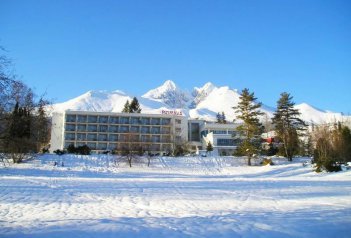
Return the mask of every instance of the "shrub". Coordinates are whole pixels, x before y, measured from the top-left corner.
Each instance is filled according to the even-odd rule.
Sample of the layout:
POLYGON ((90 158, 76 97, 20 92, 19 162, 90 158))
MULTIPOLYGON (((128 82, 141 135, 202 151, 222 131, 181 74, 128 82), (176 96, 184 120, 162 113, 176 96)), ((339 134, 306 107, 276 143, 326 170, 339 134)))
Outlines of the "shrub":
POLYGON ((261 165, 265 166, 269 164, 270 165, 274 165, 273 161, 272 160, 272 159, 265 158, 261 163, 261 165))
POLYGON ((56 149, 58 150, 52 151, 57 155, 62 155, 66 153, 64 152, 66 151, 62 150, 56 149))
POLYGON ((76 149, 74 145, 72 144, 70 144, 67 148, 67 152, 70 154, 75 154, 76 153, 76 149))
POLYGON ((79 146, 76 148, 76 152, 75 152, 76 154, 85 155, 90 155, 91 149, 86 145, 82 145, 84 146, 79 146))
POLYGON ((91 149, 86 145, 76 147, 72 144, 70 144, 67 148, 67 152, 71 154, 89 155, 90 155, 91 149))

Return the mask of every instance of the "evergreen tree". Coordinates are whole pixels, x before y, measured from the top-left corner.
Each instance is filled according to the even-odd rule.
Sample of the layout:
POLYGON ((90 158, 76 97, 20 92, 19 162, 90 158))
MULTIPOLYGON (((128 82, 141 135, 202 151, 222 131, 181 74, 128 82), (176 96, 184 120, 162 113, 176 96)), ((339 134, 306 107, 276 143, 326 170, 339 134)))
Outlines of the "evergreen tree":
POLYGON ((135 96, 129 104, 129 100, 127 100, 122 111, 122 112, 127 113, 141 113, 141 110, 140 105, 136 97, 135 96))
POLYGON ((212 142, 208 142, 206 149, 207 152, 212 152, 213 150, 214 149, 212 144, 210 143, 212 142))
POLYGON ((226 117, 223 111, 220 115, 219 111, 216 116, 217 120, 217 123, 224 124, 228 121, 226 121, 226 117))
POLYGON ((248 165, 251 165, 251 158, 253 154, 257 152, 260 146, 260 135, 262 131, 262 126, 257 117, 264 114, 258 109, 263 105, 259 102, 256 102, 257 98, 255 97, 253 91, 251 94, 248 88, 242 89, 242 91, 240 96, 238 106, 232 108, 234 109, 238 119, 242 120, 243 123, 237 129, 244 138, 239 146, 238 150, 239 154, 248 156, 248 165))
POLYGON ((42 98, 41 97, 38 103, 38 108, 37 113, 35 116, 35 122, 31 123, 34 125, 32 127, 35 132, 34 137, 33 135, 35 142, 36 140, 37 147, 37 151, 42 151, 48 143, 49 142, 50 132, 50 124, 49 119, 46 113, 45 107, 50 103, 42 98))
POLYGON ((277 108, 272 121, 275 127, 275 130, 279 139, 284 143, 282 144, 284 151, 285 156, 287 157, 289 161, 292 161, 292 157, 298 153, 299 147, 299 136, 301 132, 305 130, 306 125, 303 120, 299 118, 300 113, 299 110, 294 108, 295 103, 292 101, 292 97, 289 93, 283 92, 280 98, 277 103, 277 108))
POLYGON ((127 100, 122 111, 122 112, 126 113, 130 113, 130 105, 129 100, 127 100))
POLYGON ((130 104, 129 109, 130 107, 130 113, 141 113, 141 110, 140 105, 136 97, 134 97, 130 104))
POLYGON ((221 123, 221 119, 222 121, 220 113, 218 112, 216 116, 217 119, 217 123, 221 123))
POLYGON ((337 127, 332 134, 333 136, 333 145, 335 152, 335 156, 339 163, 340 162, 344 163, 348 162, 351 162, 351 133, 350 129, 346 126, 344 126, 339 122, 337 126, 337 127))
POLYGON ((31 151, 33 147, 32 141, 30 139, 30 133, 31 115, 29 110, 24 107, 20 107, 18 101, 15 105, 14 109, 8 119, 8 125, 6 135, 4 139, 5 149, 7 153, 12 155, 12 158, 15 164, 21 162, 25 154, 31 151))
POLYGON ((227 120, 226 122, 226 117, 224 112, 222 112, 221 119, 223 124, 226 124, 227 120))

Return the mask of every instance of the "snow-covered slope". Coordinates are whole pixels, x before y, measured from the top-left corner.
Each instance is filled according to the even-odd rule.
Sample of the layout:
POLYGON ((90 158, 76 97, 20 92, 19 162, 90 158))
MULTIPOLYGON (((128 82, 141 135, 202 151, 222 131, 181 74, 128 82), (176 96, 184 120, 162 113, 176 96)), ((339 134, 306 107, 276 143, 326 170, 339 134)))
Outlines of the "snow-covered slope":
MULTIPOLYGON (((60 112, 66 110, 89 111, 114 112, 122 112, 123 107, 127 100, 131 101, 133 97, 128 95, 123 92, 118 90, 110 92, 100 90, 102 91, 90 91, 78 97, 63 103, 53 104, 53 110, 60 112)), ((151 100, 144 98, 138 97, 139 102, 143 112, 150 113, 159 113, 159 109, 167 108, 167 105, 157 101, 151 100)))
POLYGON ((313 123, 318 124, 328 122, 342 121, 347 120, 347 117, 343 116, 341 113, 337 113, 321 110, 314 107, 306 103, 302 103, 302 104, 295 105, 295 108, 299 110, 301 114, 301 118, 308 123, 313 123))
MULTIPOLYGON (((275 166, 247 166, 246 158, 230 157, 153 157, 149 168, 147 158, 134 159, 131 169, 125 159, 112 155, 65 155, 61 156, 46 154, 20 164, 0 164, 0 237, 75 238, 93 238, 170 237, 174 238, 253 237, 267 238, 278 237, 307 237, 311 238, 350 237, 351 205, 351 170, 335 173, 314 173, 310 164, 302 166, 310 158, 294 158, 294 162, 289 162, 284 158, 272 158, 275 166), (55 162, 60 166, 53 166, 55 162)), ((258 159, 253 160, 258 165, 258 159)))
MULTIPOLYGON (((161 113, 162 110, 180 110, 186 115, 192 118, 196 118, 210 120, 215 120, 217 112, 225 112, 228 121, 232 121, 235 117, 233 107, 237 105, 240 96, 237 90, 232 89, 227 86, 218 87, 209 82, 201 87, 195 87, 191 94, 181 89, 171 80, 167 80, 163 85, 149 91, 140 97, 137 97, 141 106, 143 112, 148 113, 161 113)), ((126 101, 131 100, 133 96, 117 90, 115 91, 90 91, 78 97, 63 103, 58 103, 53 106, 54 111, 74 110, 89 111, 121 112, 126 101)), ((302 119, 309 123, 316 123, 333 122, 337 120, 351 120, 350 117, 346 117, 339 113, 330 112, 317 109, 305 103, 296 105, 296 108, 300 110, 302 119)), ((262 118, 271 118, 275 109, 264 104, 261 109, 265 114, 262 118)))

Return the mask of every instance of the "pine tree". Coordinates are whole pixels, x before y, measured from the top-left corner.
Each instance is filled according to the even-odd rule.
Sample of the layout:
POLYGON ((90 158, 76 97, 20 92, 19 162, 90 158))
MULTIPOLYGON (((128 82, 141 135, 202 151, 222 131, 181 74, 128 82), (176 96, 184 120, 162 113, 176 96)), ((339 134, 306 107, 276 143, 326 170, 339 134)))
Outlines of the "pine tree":
POLYGON ((32 150, 33 146, 30 136, 31 115, 29 110, 24 107, 20 107, 18 102, 17 102, 11 114, 8 119, 8 125, 6 135, 4 139, 6 151, 7 153, 12 155, 12 158, 15 164, 21 162, 25 154, 32 150))
POLYGON ((295 103, 292 101, 292 97, 289 93, 283 92, 280 98, 277 102, 277 108, 272 121, 275 127, 275 130, 279 139, 281 140, 285 155, 291 162, 293 157, 298 151, 299 147, 299 137, 301 132, 305 130, 306 125, 304 121, 299 118, 300 113, 299 110, 294 108, 295 103))
POLYGON ((212 144, 210 143, 212 142, 208 142, 206 149, 207 152, 212 152, 213 150, 214 149, 212 144))
POLYGON ((130 113, 141 113, 141 110, 140 105, 136 97, 134 97, 130 104, 129 109, 130 107, 130 113))
POLYGON ((221 116, 219 112, 218 112, 216 116, 217 120, 217 123, 221 123, 221 116))
POLYGON ((226 124, 227 120, 226 122, 226 117, 224 112, 222 112, 221 119, 223 124, 226 124))
POLYGON ((251 159, 252 155, 258 151, 260 144, 260 135, 262 130, 262 126, 257 117, 264 114, 258 109, 263 105, 259 102, 256 102, 257 98, 255 97, 253 91, 251 94, 248 88, 242 89, 242 91, 240 96, 238 106, 234 107, 235 113, 237 114, 237 118, 243 121, 243 124, 237 127, 237 129, 244 138, 239 146, 238 150, 239 154, 248 156, 248 165, 251 166, 251 159))
POLYGON ((34 116, 35 120, 32 124, 32 128, 34 132, 33 135, 37 147, 36 150, 38 151, 42 151, 46 149, 48 149, 44 147, 48 144, 50 135, 50 131, 49 118, 47 117, 45 108, 49 103, 48 101, 43 99, 44 98, 40 98, 40 99, 37 106, 38 109, 36 115, 34 116))
POLYGON ((130 104, 128 99, 124 105, 124 107, 122 111, 122 112, 126 113, 130 113, 130 104))

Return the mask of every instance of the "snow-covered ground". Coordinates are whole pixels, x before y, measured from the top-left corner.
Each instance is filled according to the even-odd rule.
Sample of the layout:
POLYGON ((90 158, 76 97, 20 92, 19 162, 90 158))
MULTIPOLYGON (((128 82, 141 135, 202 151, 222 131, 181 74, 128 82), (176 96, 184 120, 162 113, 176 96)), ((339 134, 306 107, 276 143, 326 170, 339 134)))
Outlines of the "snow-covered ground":
POLYGON ((114 163, 114 157, 105 155, 101 156, 45 155, 19 165, 0 166, 0 237, 163 237, 339 237, 351 237, 351 171, 335 173, 315 173, 310 166, 301 166, 307 158, 296 159, 292 164, 276 157, 274 166, 246 166, 244 159, 229 157, 211 157, 154 158, 148 168, 146 160, 134 162, 132 169, 124 162, 114 163), (55 160, 60 165, 64 162, 64 166, 53 167, 55 160))

